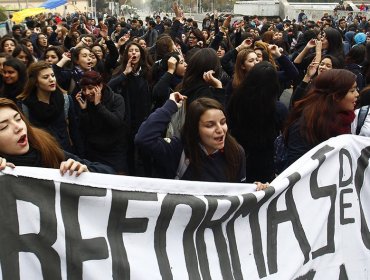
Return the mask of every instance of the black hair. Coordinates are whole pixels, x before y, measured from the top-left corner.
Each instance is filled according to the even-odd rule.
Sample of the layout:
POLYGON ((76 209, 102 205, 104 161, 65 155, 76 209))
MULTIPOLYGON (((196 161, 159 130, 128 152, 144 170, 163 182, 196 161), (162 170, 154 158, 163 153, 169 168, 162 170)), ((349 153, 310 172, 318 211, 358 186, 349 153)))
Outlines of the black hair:
POLYGON ((27 58, 28 62, 26 66, 28 67, 30 64, 34 62, 34 59, 31 53, 28 48, 24 45, 22 44, 18 44, 13 51, 12 56, 15 58, 23 51, 25 54, 27 58))

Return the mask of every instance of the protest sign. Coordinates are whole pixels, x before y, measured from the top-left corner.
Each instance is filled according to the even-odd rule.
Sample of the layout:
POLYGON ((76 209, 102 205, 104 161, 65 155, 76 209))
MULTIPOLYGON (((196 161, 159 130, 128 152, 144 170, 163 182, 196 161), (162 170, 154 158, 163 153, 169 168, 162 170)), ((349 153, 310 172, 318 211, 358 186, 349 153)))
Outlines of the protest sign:
POLYGON ((254 184, 230 184, 206 182, 195 182, 84 173, 77 179, 67 176, 61 177, 58 170, 23 167, 7 170, 7 175, 0 176, 0 255, 1 279, 220 279, 370 279, 370 173, 369 169, 370 147, 370 138, 347 135, 329 139, 306 154, 274 180, 266 190, 256 192, 254 184))

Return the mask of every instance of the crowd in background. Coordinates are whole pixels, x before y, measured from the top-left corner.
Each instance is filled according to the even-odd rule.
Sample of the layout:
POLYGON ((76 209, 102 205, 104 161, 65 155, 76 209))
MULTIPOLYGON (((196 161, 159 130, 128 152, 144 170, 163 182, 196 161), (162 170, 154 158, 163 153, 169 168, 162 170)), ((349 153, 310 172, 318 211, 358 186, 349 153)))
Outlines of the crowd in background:
MULTIPOLYGON (((107 16, 96 20, 82 13, 67 14, 65 19, 58 14, 44 14, 26 19, 24 24, 9 23, 9 33, 0 39, 0 108, 0 118, 2 108, 11 108, 20 114, 17 120, 26 121, 28 130, 36 127, 38 132, 47 131, 55 143, 64 153, 63 160, 71 157, 90 166, 100 163, 102 167, 92 170, 125 175, 208 181, 249 182, 270 182, 280 172, 316 145, 334 136, 349 133, 370 136, 370 117, 360 121, 359 114, 370 102, 370 20, 361 14, 349 13, 346 17, 325 13, 319 22, 310 20, 303 11, 293 20, 272 19, 245 16, 237 21, 230 15, 209 14, 200 22, 184 17, 180 6, 173 4, 174 18, 155 15, 144 19, 107 16), (285 90, 293 90, 289 104, 279 101, 285 90), (279 148, 284 150, 283 159, 276 155, 279 148), (17 107, 11 107, 13 101, 17 107)), ((0 147, 0 157, 21 164, 48 167, 57 166, 46 163, 44 152, 30 140, 31 149, 17 155, 0 147), (29 163, 38 156, 37 164, 29 163), (28 161, 18 160, 23 155, 28 161)), ((9 126, 2 126, 0 120, 0 139, 9 126)), ((17 143, 25 143, 21 136, 17 143)))

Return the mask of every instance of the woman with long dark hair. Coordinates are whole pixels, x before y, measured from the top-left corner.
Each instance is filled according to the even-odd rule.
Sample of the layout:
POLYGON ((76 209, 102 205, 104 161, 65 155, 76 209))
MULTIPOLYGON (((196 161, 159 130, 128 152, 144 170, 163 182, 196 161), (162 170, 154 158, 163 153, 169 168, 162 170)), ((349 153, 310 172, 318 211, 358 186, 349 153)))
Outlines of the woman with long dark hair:
POLYGON ((90 71, 92 67, 92 60, 90 55, 91 51, 88 47, 76 47, 71 53, 67 52, 62 55, 62 59, 57 63, 52 65, 56 77, 59 85, 70 94, 74 97, 81 89, 79 83, 82 76, 86 71, 90 71), (71 61, 73 65, 73 69, 65 69, 64 66, 71 61))
POLYGON ((42 33, 38 33, 37 36, 36 40, 34 43, 34 53, 37 59, 43 59, 43 55, 48 46, 48 38, 46 34, 42 33))
POLYGON ((358 96, 356 80, 356 75, 347 70, 341 69, 334 69, 324 72, 314 79, 307 95, 301 100, 295 103, 289 117, 284 134, 284 138, 286 142, 288 161, 286 166, 288 166, 312 148, 329 138, 343 134, 350 133, 351 124, 355 117, 354 111, 358 96))
POLYGON ((340 69, 342 65, 339 60, 335 57, 331 55, 324 55, 319 62, 313 61, 308 67, 306 71, 305 75, 299 85, 295 89, 291 98, 291 103, 292 105, 297 101, 301 99, 305 96, 308 91, 310 86, 313 79, 326 71, 333 69, 340 69))
POLYGON ((49 46, 45 51, 44 55, 44 59, 49 65, 53 65, 58 63, 62 58, 63 54, 61 47, 55 46, 49 46))
MULTIPOLYGON (((224 109, 222 105, 214 99, 208 98, 199 98, 192 102, 188 108, 181 137, 172 137, 166 140, 161 137, 162 132, 166 127, 170 120, 172 115, 182 106, 185 101, 186 97, 177 92, 171 94, 169 100, 160 108, 150 115, 148 119, 142 124, 135 139, 136 146, 153 156, 157 165, 162 172, 161 176, 165 178, 187 180, 207 181, 216 182, 245 182, 245 161, 243 149, 229 133, 224 109)), ((264 188, 267 186, 259 183, 258 188, 264 188)))
POLYGON ((256 64, 260 62, 256 54, 253 49, 248 48, 240 51, 237 55, 237 56, 234 69, 234 73, 232 81, 232 89, 228 91, 231 93, 233 88, 234 89, 238 88, 243 81, 244 81, 247 76, 249 72, 256 64))
POLYGON ((13 38, 5 36, 5 37, 0 40, 0 52, 4 52, 10 55, 12 55, 12 53, 17 45, 18 45, 17 41, 13 38))
POLYGON ((345 57, 345 68, 353 73, 357 76, 357 86, 359 91, 361 91, 366 85, 366 81, 363 70, 363 65, 365 61, 366 49, 367 48, 363 45, 357 45, 353 46, 345 57))
POLYGON ((31 65, 28 70, 28 80, 23 92, 17 98, 22 102, 22 109, 33 125, 46 130, 54 136, 64 150, 82 155, 82 149, 76 125, 74 105, 70 97, 62 92, 58 85, 52 68, 46 61, 40 61, 31 65))
POLYGON ((7 166, 14 168, 15 165, 51 168, 59 168, 63 176, 68 170, 71 175, 74 171, 76 176, 88 171, 113 174, 114 172, 110 167, 80 159, 76 156, 62 150, 58 143, 50 134, 43 130, 32 126, 27 119, 13 101, 5 98, 0 98, 0 170, 2 170, 7 166))
POLYGON ((2 72, 3 85, 0 89, 0 97, 8 98, 16 102, 17 100, 16 98, 23 90, 27 81, 27 70, 25 64, 17 58, 8 58, 3 64, 3 74, 2 72))
POLYGON ((260 181, 264 182, 273 180, 274 176, 273 160, 274 152, 274 141, 281 131, 288 112, 287 107, 277 100, 279 92, 279 82, 277 72, 269 62, 264 61, 257 64, 249 71, 247 76, 236 89, 231 97, 228 112, 229 124, 231 133, 244 148, 246 155, 246 182, 260 181))
POLYGON ((218 79, 221 69, 221 65, 216 53, 216 51, 210 48, 204 48, 196 52, 191 58, 189 62, 182 82, 177 88, 181 93, 183 95, 187 96, 187 104, 188 104, 200 97, 209 97, 217 100, 224 105, 226 100, 225 97, 225 91, 222 87, 222 82, 218 79))
POLYGON ((20 44, 16 46, 12 54, 12 56, 20 60, 25 64, 27 68, 34 62, 34 59, 31 53, 27 47, 24 45, 20 44))
POLYGON ((313 62, 318 62, 322 60, 322 55, 330 55, 334 57, 338 60, 340 64, 339 68, 343 68, 344 64, 344 55, 342 37, 339 31, 333 28, 327 28, 317 35, 317 39, 312 39, 308 41, 306 46, 298 55, 294 60, 294 62, 300 72, 300 76, 296 79, 296 83, 302 80, 309 66, 313 62))
MULTIPOLYGON (((113 72, 113 77, 108 85, 113 91, 122 95, 125 102, 125 118, 129 127, 128 148, 129 175, 139 175, 137 169, 139 159, 143 158, 135 152, 134 137, 142 122, 146 119, 150 112, 151 106, 151 95, 149 89, 149 85, 150 73, 149 66, 146 61, 146 56, 145 52, 140 45, 134 42, 129 42, 123 54, 121 65, 113 72)), ((144 174, 139 174, 149 176, 149 168, 145 166, 144 174)))

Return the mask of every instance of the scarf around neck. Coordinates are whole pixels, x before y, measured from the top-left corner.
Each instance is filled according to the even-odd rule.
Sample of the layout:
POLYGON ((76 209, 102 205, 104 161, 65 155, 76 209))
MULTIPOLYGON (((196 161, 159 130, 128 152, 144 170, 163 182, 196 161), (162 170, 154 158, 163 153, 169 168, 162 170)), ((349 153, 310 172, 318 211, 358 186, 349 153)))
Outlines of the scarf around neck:
POLYGON ((348 134, 351 133, 351 124, 355 118, 356 115, 355 115, 354 111, 347 111, 343 112, 338 112, 330 127, 331 133, 332 136, 336 136, 344 134, 348 134))
POLYGON ((41 156, 40 152, 30 146, 29 151, 26 153, 22 155, 18 155, 14 156, 8 155, 4 156, 8 162, 12 163, 16 166, 23 166, 40 167, 44 167, 42 163, 41 156))
POLYGON ((24 102, 27 106, 33 119, 45 123, 49 123, 57 119, 64 111, 64 100, 63 93, 57 90, 52 92, 50 96, 49 104, 38 100, 36 93, 31 94, 24 102))

